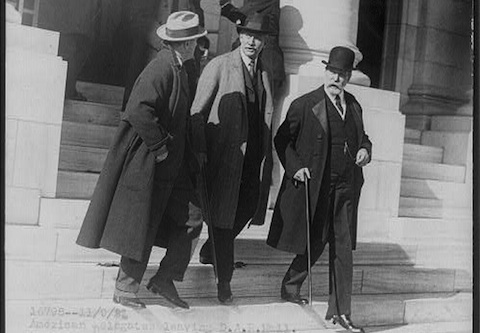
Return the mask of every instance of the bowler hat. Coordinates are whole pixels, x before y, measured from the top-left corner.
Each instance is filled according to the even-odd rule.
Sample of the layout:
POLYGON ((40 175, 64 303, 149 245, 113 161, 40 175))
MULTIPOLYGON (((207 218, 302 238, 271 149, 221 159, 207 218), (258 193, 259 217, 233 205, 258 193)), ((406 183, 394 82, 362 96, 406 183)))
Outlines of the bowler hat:
POLYGON ((270 27, 270 20, 269 16, 258 12, 254 12, 254 13, 246 17, 243 22, 239 19, 236 24, 237 28, 237 32, 240 33, 243 31, 247 31, 260 33, 265 34, 276 34, 270 27))
POLYGON ((322 61, 323 63, 327 65, 327 69, 338 72, 348 72, 353 70, 353 67, 355 56, 354 52, 350 49, 346 47, 338 46, 331 49, 329 57, 328 62, 322 61))
POLYGON ((158 36, 162 39, 168 41, 185 41, 199 38, 206 35, 207 31, 199 25, 199 19, 198 15, 192 12, 188 11, 178 11, 180 12, 175 12, 169 15, 166 24, 160 26, 156 31, 158 36))

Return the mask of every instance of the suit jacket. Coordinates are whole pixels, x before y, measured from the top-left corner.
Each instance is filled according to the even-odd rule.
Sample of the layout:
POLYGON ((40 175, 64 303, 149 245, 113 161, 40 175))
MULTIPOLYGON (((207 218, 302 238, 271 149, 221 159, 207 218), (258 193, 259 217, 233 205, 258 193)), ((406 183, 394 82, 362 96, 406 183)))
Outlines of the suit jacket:
MULTIPOLYGON (((275 146, 280 160, 285 169, 285 173, 277 199, 267 241, 269 245, 278 249, 299 254, 305 253, 306 245, 305 200, 305 192, 304 185, 294 186, 293 179, 294 174, 301 168, 308 167, 311 174, 310 188, 311 216, 315 216, 318 199, 322 205, 327 205, 330 178, 329 163, 329 124, 327 116, 326 95, 323 86, 294 100, 289 109, 285 120, 280 127, 275 137, 275 146)), ((364 148, 368 150, 371 159, 372 144, 364 131, 361 107, 352 94, 345 92, 345 98, 349 112, 353 112, 354 119, 356 126, 359 149, 364 148)), ((354 209, 352 221, 349 221, 353 249, 356 245, 357 214, 360 191, 364 181, 362 169, 355 165, 354 174, 354 209)), ((316 235, 321 238, 327 235, 316 235)))
POLYGON ((178 103, 183 99, 188 99, 188 89, 185 75, 179 67, 170 50, 165 49, 148 65, 138 78, 134 87, 125 112, 102 170, 77 240, 77 244, 91 248, 101 247, 121 255, 140 261, 146 260, 153 245, 166 246, 162 241, 166 238, 158 233, 161 221, 150 221, 152 204, 159 205, 159 210, 165 209, 179 169, 183 161, 186 143, 186 130, 189 107, 179 108, 186 103, 178 103), (158 202, 152 203, 152 193, 154 185, 154 177, 163 180, 158 202), (154 157, 159 155, 164 146, 168 147, 168 158, 157 165, 154 157), (157 240, 151 234, 158 235, 157 240))
MULTIPOLYGON (((232 228, 237 207, 242 170, 248 135, 248 120, 246 94, 246 84, 243 72, 243 65, 239 48, 229 53, 219 56, 208 63, 200 77, 194 101, 191 109, 192 143, 195 152, 207 152, 208 161, 206 168, 210 213, 214 226, 228 229, 232 228)), ((251 223, 260 225, 264 223, 271 180, 271 173, 273 165, 271 125, 273 109, 273 102, 267 73, 259 67, 261 80, 264 92, 262 97, 265 101, 260 103, 266 107, 261 110, 264 120, 262 129, 264 153, 260 175, 261 179, 259 199, 256 212, 251 223)))

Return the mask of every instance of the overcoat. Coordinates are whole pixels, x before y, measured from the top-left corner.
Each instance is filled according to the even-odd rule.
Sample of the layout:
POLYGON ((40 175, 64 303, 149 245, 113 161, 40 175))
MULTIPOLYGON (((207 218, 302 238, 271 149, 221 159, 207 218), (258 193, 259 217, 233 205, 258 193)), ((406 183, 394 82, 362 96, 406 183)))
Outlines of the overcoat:
MULTIPOLYGON (((211 60, 204 69, 200 78, 191 110, 192 134, 192 145, 195 152, 206 152, 208 161, 206 166, 207 188, 211 218, 215 227, 227 229, 232 229, 237 207, 244 157, 248 135, 248 121, 246 91, 243 67, 240 50, 237 49, 211 60)), ((267 72, 262 69, 259 63, 260 77, 263 85, 262 104, 265 108, 260 108, 263 113, 263 158, 259 175, 261 179, 259 193, 260 193, 256 211, 250 223, 256 225, 260 225, 264 223, 271 181, 271 174, 273 165, 272 154, 272 140, 271 127, 273 108, 273 102, 267 72)))
POLYGON ((188 98, 188 89, 185 75, 172 51, 164 48, 157 56, 142 72, 136 82, 112 145, 103 167, 77 240, 77 244, 91 248, 103 248, 127 257, 140 261, 147 258, 153 245, 165 246, 159 227, 160 221, 151 221, 150 214, 152 205, 160 205, 159 210, 164 210, 184 156, 186 141, 186 128, 189 105, 178 101, 188 98), (169 153, 168 158, 156 165, 155 158, 166 144, 169 153), (154 186, 160 186, 158 201, 152 202, 151 198, 154 186))
MULTIPOLYGON (((318 199, 323 213, 326 209, 330 185, 329 132, 329 125, 326 106, 326 95, 323 86, 294 100, 289 109, 285 120, 279 128, 274 140, 277 153, 285 171, 277 199, 267 240, 267 244, 280 250, 303 255, 306 249, 305 189, 303 184, 295 186, 293 179, 294 174, 301 168, 307 167, 311 175, 309 196, 311 204, 310 217, 315 216, 318 199)), ((345 91, 345 98, 348 110, 353 112, 357 133, 358 147, 367 149, 370 159, 372 151, 372 144, 365 133, 362 117, 362 109, 354 96, 345 91)), ((362 168, 354 165, 354 196, 352 220, 349 221, 351 234, 352 248, 355 249, 356 241, 358 204, 362 185, 364 181, 362 168)), ((321 237, 325 240, 326 236, 323 228, 317 228, 319 233, 310 237, 321 237)), ((329 223, 324 219, 319 223, 329 223)))

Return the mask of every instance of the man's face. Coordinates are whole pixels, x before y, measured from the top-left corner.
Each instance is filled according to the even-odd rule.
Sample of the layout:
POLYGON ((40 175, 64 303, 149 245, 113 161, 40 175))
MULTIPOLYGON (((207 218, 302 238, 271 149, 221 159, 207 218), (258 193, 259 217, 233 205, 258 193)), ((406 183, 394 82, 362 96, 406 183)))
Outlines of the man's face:
POLYGON ((325 85, 326 89, 330 94, 334 96, 338 95, 342 92, 349 81, 351 76, 351 72, 340 72, 334 71, 330 69, 325 69, 325 85))
POLYGON ((241 51, 248 57, 252 59, 256 59, 263 48, 265 39, 265 35, 249 31, 242 31, 239 35, 240 45, 241 51))
POLYGON ((182 55, 185 61, 186 60, 193 58, 194 54, 194 51, 197 44, 197 40, 195 39, 193 40, 189 40, 184 42, 184 51, 182 55))

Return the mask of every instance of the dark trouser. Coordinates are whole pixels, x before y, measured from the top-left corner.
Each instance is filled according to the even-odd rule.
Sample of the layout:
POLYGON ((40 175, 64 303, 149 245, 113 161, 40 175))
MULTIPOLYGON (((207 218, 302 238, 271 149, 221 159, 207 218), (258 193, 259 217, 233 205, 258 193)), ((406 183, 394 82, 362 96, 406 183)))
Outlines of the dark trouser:
MULTIPOLYGON (((155 204, 157 195, 153 194, 152 205, 152 222, 161 220, 161 232, 167 234, 167 251, 160 264, 158 271, 151 279, 151 281, 168 280, 182 281, 191 257, 192 240, 198 236, 200 228, 189 234, 188 235, 185 223, 189 218, 189 204, 192 200, 193 192, 193 186, 185 168, 182 168, 178 176, 162 217, 156 208, 161 205, 155 204)), ((137 261, 127 257, 122 256, 119 270, 116 282, 115 294, 129 296, 138 291, 149 260, 149 254, 144 261, 137 261)))
MULTIPOLYGON (((351 304, 353 265, 352 246, 349 226, 352 216, 353 190, 351 177, 348 179, 336 175, 332 175, 328 203, 328 212, 326 223, 330 223, 328 230, 328 235, 327 240, 329 244, 329 270, 330 274, 329 279, 330 284, 328 308, 326 318, 329 319, 335 314, 339 315, 344 314, 348 316, 351 314, 351 304)), ((294 259, 291 264, 285 280, 283 282, 288 292, 295 292, 301 285, 307 276, 308 262, 307 251, 305 254, 297 255, 294 259)), ((313 266, 323 252, 326 242, 322 241, 322 237, 311 238, 311 266, 313 266)), ((323 212, 320 208, 324 203, 318 202, 316 212, 323 212)), ((312 230, 320 226, 313 225, 312 230)), ((318 221, 322 219, 315 218, 314 221, 318 221)))
MULTIPOLYGON (((213 228, 215 248, 215 250, 217 257, 217 264, 218 280, 221 282, 230 282, 233 274, 234 258, 234 240, 243 229, 247 223, 254 215, 257 207, 259 192, 259 187, 256 182, 242 181, 240 188, 238 203, 233 228, 229 229, 213 228)), ((205 255, 210 256, 212 255, 210 238, 208 239, 203 246, 199 255, 205 255)))

